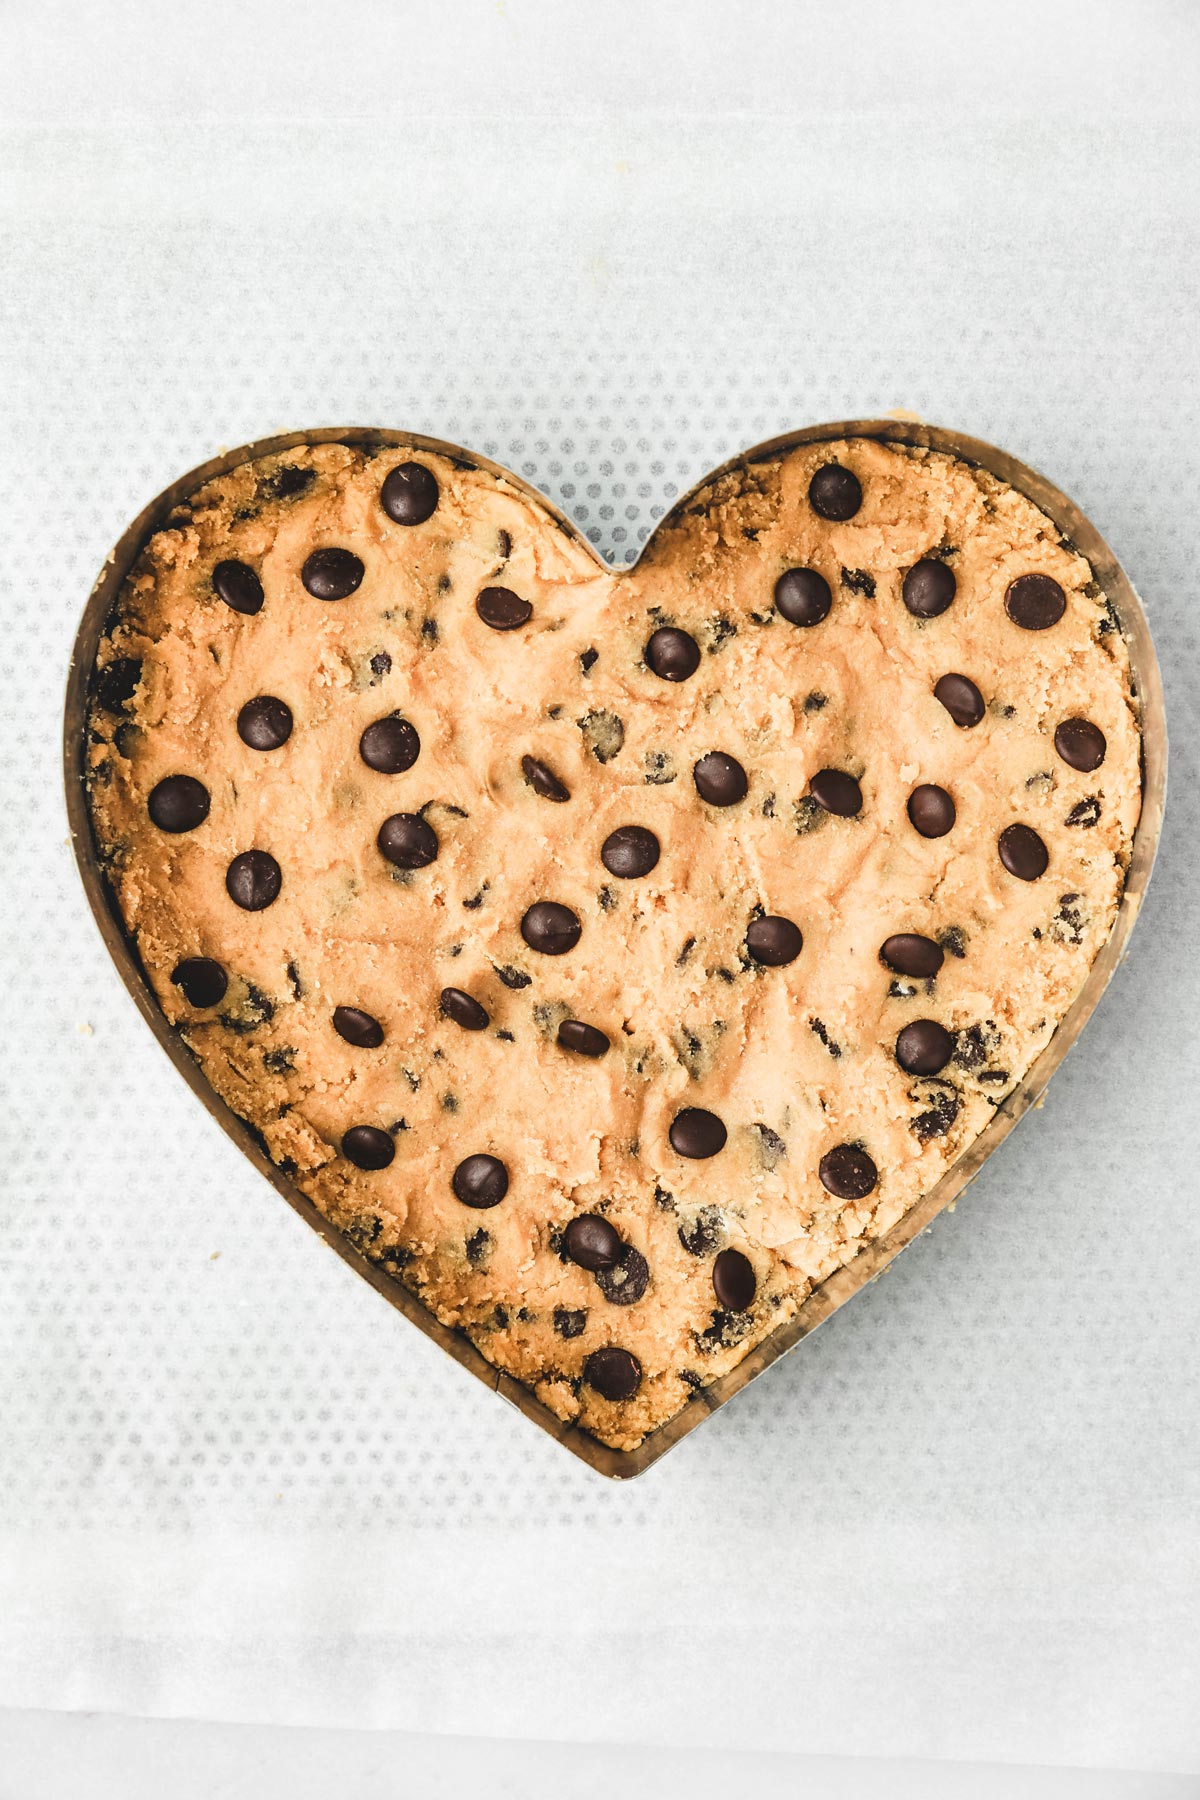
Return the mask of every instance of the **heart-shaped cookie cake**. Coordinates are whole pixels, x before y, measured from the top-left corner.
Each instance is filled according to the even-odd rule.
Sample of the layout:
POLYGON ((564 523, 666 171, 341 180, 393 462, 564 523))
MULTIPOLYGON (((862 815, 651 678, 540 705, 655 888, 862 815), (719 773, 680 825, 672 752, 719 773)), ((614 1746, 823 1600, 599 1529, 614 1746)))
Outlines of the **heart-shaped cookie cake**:
POLYGON ((217 1091, 329 1221, 552 1409, 613 1447, 632 1447, 793 1313, 813 1287, 895 1224, 942 1177, 1048 1042, 1111 929, 1140 810, 1139 728, 1124 638, 1088 564, 1033 502, 989 473, 937 452, 858 438, 814 445, 716 477, 657 531, 636 569, 613 574, 529 495, 490 471, 427 451, 316 444, 235 467, 180 503, 137 560, 102 642, 93 682, 88 763, 94 830, 115 898, 159 1003, 217 1091))

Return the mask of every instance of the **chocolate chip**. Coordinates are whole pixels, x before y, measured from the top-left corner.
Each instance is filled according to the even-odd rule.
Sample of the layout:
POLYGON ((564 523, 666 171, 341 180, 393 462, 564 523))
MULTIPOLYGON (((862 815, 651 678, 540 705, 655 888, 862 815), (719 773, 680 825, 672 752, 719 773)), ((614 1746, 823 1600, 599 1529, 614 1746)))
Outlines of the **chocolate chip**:
POLYGON ((875 577, 867 571, 859 569, 851 569, 843 567, 840 572, 840 584, 852 592, 861 594, 869 598, 874 598, 876 591, 875 577))
POLYGON ((601 860, 607 870, 613 875, 623 879, 640 877, 652 871, 660 859, 660 845, 657 836, 649 829, 636 825, 618 827, 605 840, 601 849, 601 860))
POLYGON ((579 660, 582 674, 586 676, 599 659, 599 652, 592 646, 580 653, 579 660))
POLYGON ((644 659, 649 669, 660 678, 674 682, 686 680, 697 670, 700 660, 700 649, 695 639, 688 632, 672 627, 664 627, 655 631, 645 646, 644 659))
POLYGON ((475 1230, 465 1242, 465 1256, 473 1268, 480 1268, 485 1266, 494 1248, 494 1240, 489 1232, 482 1227, 475 1230))
POLYGON ((383 1169, 390 1165, 395 1155, 395 1144, 389 1132, 369 1125, 360 1125, 349 1128, 341 1139, 342 1154, 360 1169, 371 1171, 383 1169))
POLYGON ((1061 722, 1055 730, 1054 745, 1059 757, 1073 768, 1082 772, 1092 772, 1104 762, 1107 747, 1105 735, 1098 726, 1083 718, 1073 717, 1061 722))
POLYGON ((387 818, 381 826, 377 835, 377 846, 386 859, 399 868, 413 870, 426 866, 434 861, 438 855, 439 841, 434 830, 425 820, 414 814, 398 813, 387 818))
POLYGON ((562 955, 573 949, 581 936, 581 921, 571 909, 558 903, 543 901, 534 904, 525 913, 521 922, 521 935, 529 947, 545 955, 562 955))
MULTIPOLYGON (((920 1098, 933 1100, 933 1106, 919 1114, 910 1123, 910 1129, 921 1143, 946 1135, 957 1118, 961 1105, 959 1095, 949 1084, 935 1083, 933 1088, 942 1090, 928 1093, 920 1098)), ((910 1098, 917 1099, 918 1095, 914 1094, 910 1098)))
POLYGON ((579 1266, 594 1272, 611 1268, 619 1262, 625 1247, 614 1227, 606 1220, 596 1214, 582 1214, 571 1220, 563 1233, 563 1246, 568 1257, 579 1266))
POLYGON ((954 1051, 955 1039, 943 1026, 930 1018, 910 1022, 899 1032, 895 1045, 895 1058, 902 1069, 911 1074, 924 1075, 935 1075, 946 1065, 954 1051))
POLYGON ((182 960, 176 966, 170 978, 172 983, 180 987, 185 998, 190 1005, 197 1008, 206 1008, 218 1005, 225 995, 228 987, 228 976, 221 964, 210 958, 196 957, 182 960))
POLYGON ((380 1047, 384 1040, 384 1031, 379 1021, 367 1012, 353 1006, 339 1005, 333 1010, 332 1021, 335 1031, 346 1041, 354 1046, 368 1049, 380 1047))
POLYGON ((1038 833, 1030 827, 1019 823, 1008 826, 999 836, 998 847, 1001 863, 1014 876, 1028 882, 1038 879, 1046 870, 1049 860, 1047 848, 1038 833))
POLYGON ((800 567, 787 570, 776 582, 774 590, 774 607, 785 620, 799 627, 808 627, 818 624, 828 616, 832 603, 831 589, 825 579, 816 569, 800 567))
POLYGON ((115 658, 98 671, 95 678, 95 697, 99 705, 107 711, 117 715, 125 713, 140 682, 142 673, 142 658, 121 656, 115 658))
POLYGON ((476 599, 476 610, 481 620, 492 629, 498 631, 511 631, 524 626, 532 616, 533 606, 506 587, 492 586, 481 590, 476 599))
POLYGON ((570 1340, 581 1336, 586 1326, 587 1314, 585 1310, 555 1308, 553 1314, 553 1325, 556 1333, 565 1339, 570 1340))
POLYGON ((1092 795, 1076 803, 1067 814, 1064 823, 1070 827, 1092 828, 1097 824, 1101 816, 1101 803, 1098 796, 1092 795))
POLYGON ((508 1172, 503 1162, 491 1155, 480 1153, 469 1156, 457 1165, 452 1180, 453 1191, 460 1202, 475 1209, 488 1209, 498 1204, 507 1194, 509 1183, 508 1172))
POLYGON ((803 946, 802 932, 792 921, 783 916, 760 916, 750 922, 746 935, 746 944, 749 955, 757 963, 772 967, 786 966, 795 960, 803 946))
POLYGON ((935 976, 944 963, 944 952, 941 946, 929 938, 918 934, 901 933, 890 936, 884 941, 879 953, 881 961, 889 968, 899 974, 920 979, 935 976))
POLYGON ((240 710, 237 719, 237 734, 248 747, 265 752, 280 748, 289 738, 293 729, 293 715, 286 703, 274 696, 262 695, 249 700, 240 710))
POLYGON ((947 791, 933 784, 922 784, 915 788, 910 795, 907 808, 908 816, 915 829, 925 838, 939 838, 947 834, 953 827, 956 817, 955 803, 947 791))
POLYGON ((257 614, 264 604, 264 592, 260 577, 252 567, 240 560, 228 559, 217 562, 212 573, 212 585, 217 596, 236 612, 249 616, 257 614))
POLYGON ((982 721, 985 711, 984 701, 979 689, 969 678, 957 673, 949 673, 939 678, 933 690, 935 697, 947 711, 956 725, 963 728, 972 728, 982 721))
POLYGON ((1026 630, 1044 630, 1056 624, 1062 617, 1066 608, 1066 596, 1059 583, 1047 575, 1035 573, 1021 576, 1010 583, 1006 591, 1004 602, 1006 612, 1014 623, 1026 630))
POLYGON ((919 561, 908 570, 903 578, 902 595, 905 606, 912 615, 919 618, 933 618, 945 612, 954 600, 956 589, 956 579, 952 570, 943 562, 934 558, 926 558, 919 561))
POLYGON ((706 1110, 697 1108, 685 1108, 676 1114, 669 1131, 670 1144, 677 1154, 692 1159, 707 1159, 719 1153, 725 1146, 727 1139, 727 1128, 718 1116, 706 1110))
POLYGON ((281 869, 275 858, 265 851, 254 849, 236 855, 229 864, 226 875, 226 887, 231 899, 244 910, 253 911, 263 910, 271 905, 278 896, 281 886, 281 869))
POLYGON ((604 1346, 588 1355, 583 1368, 583 1380, 602 1397, 613 1402, 628 1400, 638 1391, 642 1380, 642 1367, 638 1359, 630 1352, 618 1346, 604 1346))
POLYGON ((678 1237, 684 1249, 695 1258, 714 1253, 720 1243, 724 1228, 722 1214, 716 1206, 708 1205, 700 1208, 694 1218, 681 1224, 678 1229, 678 1237))
POLYGON ((810 482, 808 491, 810 503, 819 516, 830 521, 843 522, 854 516, 860 508, 863 496, 860 482, 853 472, 835 462, 824 464, 815 472, 810 482))
POLYGON ((439 1002, 442 1015, 465 1030, 478 1031, 485 1029, 490 1021, 489 1013, 472 995, 453 986, 442 989, 439 1002))
POLYGON ((166 778, 155 785, 148 798, 148 811, 151 820, 159 829, 174 834, 191 831, 204 822, 211 806, 209 792, 200 781, 188 775, 175 775, 166 778))
POLYGON ((532 978, 526 973, 510 965, 493 965, 496 974, 504 985, 511 990, 519 991, 529 986, 532 978))
POLYGON ((601 1058, 611 1046, 610 1038, 602 1031, 595 1027, 575 1019, 567 1019, 559 1024, 556 1041, 561 1048, 592 1058, 601 1058))
POLYGON ((649 1279, 649 1269, 645 1257, 633 1246, 622 1246, 620 1258, 616 1265, 597 1272, 597 1284, 608 1301, 617 1305, 630 1305, 639 1300, 645 1292, 649 1279))
POLYGON ((703 799, 714 806, 727 807, 744 800, 748 790, 748 781, 744 767, 732 757, 720 751, 710 751, 696 763, 693 771, 695 786, 703 799))
POLYGON ((335 547, 325 547, 312 552, 303 565, 300 578, 306 590, 316 598, 326 601, 336 601, 347 597, 358 589, 364 577, 364 565, 359 557, 347 549, 335 547))
POLYGON ((360 738, 359 750, 362 761, 374 771, 386 774, 404 773, 415 764, 420 752, 420 738, 415 728, 405 719, 394 716, 387 716, 373 722, 365 728, 360 738))
POLYGON ((823 768, 812 777, 809 786, 810 794, 824 810, 839 817, 853 817, 858 815, 862 808, 862 792, 859 782, 845 772, 830 768, 823 768))
POLYGON ((379 651, 371 656, 369 665, 375 680, 382 679, 392 669, 392 660, 390 654, 385 651, 379 651))
POLYGON ((414 462, 405 462, 393 468, 383 481, 380 496, 382 508, 395 523, 410 527, 422 523, 430 517, 438 505, 439 491, 437 480, 429 468, 414 462))
POLYGON ((757 1280, 753 1265, 743 1253, 734 1248, 727 1248, 718 1255, 713 1265, 712 1276, 713 1289, 721 1306, 733 1312, 744 1312, 753 1304, 757 1288, 757 1280))
POLYGON ((283 465, 265 479, 262 486, 265 497, 272 499, 292 498, 304 491, 315 481, 317 472, 314 468, 297 465, 283 465))
POLYGON ((522 755, 521 766, 526 784, 540 796, 550 801, 561 803, 570 800, 569 790, 546 764, 528 755, 522 755))
POLYGON ((864 1151, 849 1144, 841 1144, 828 1151, 821 1159, 818 1172, 823 1186, 836 1197, 848 1200, 858 1200, 866 1197, 875 1189, 878 1179, 878 1171, 871 1157, 864 1151))

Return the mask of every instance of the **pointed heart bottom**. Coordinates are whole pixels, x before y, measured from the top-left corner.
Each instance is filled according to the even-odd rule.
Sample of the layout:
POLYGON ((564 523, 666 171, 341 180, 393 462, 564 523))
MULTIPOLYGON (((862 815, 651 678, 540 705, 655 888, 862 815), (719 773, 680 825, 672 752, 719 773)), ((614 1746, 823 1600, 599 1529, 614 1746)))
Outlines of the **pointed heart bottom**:
POLYGON ((628 1449, 793 1314, 815 1286, 895 1225, 962 1154, 1052 1035, 1111 929, 1140 807, 1139 736, 1124 639, 1087 563, 1032 502, 987 472, 941 453, 859 439, 807 446, 716 478, 658 529, 636 570, 613 574, 519 484, 431 451, 312 445, 235 467, 177 506, 127 578, 95 668, 88 767, 95 832, 117 902, 158 1000, 216 1090, 328 1219, 559 1416, 628 1449))

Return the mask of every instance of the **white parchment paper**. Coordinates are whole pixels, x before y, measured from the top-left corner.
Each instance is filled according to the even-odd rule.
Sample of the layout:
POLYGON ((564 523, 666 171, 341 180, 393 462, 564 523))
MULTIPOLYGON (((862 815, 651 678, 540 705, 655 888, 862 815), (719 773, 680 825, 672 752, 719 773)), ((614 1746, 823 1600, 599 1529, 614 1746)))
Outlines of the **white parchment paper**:
POLYGON ((4 880, 3 1203, 0 1213, 0 1703, 459 1732, 1200 1770, 1197 1103, 1198 583, 1196 10, 1174 5, 800 5, 235 5, 216 0, 165 29, 155 7, 17 6, 6 15, 0 446, 0 879, 4 880), (1174 781, 1160 863, 1126 965, 1049 1093, 959 1205, 873 1288, 637 1484, 606 1486, 450 1364, 327 1251, 247 1166, 162 1060, 100 947, 66 848, 57 733, 67 655, 87 587, 126 520, 169 479, 221 446, 304 424, 381 423, 445 434, 520 468, 623 561, 677 491, 735 449, 792 425, 900 407, 998 442, 1053 476, 1097 521, 1147 602, 1167 680, 1174 781))

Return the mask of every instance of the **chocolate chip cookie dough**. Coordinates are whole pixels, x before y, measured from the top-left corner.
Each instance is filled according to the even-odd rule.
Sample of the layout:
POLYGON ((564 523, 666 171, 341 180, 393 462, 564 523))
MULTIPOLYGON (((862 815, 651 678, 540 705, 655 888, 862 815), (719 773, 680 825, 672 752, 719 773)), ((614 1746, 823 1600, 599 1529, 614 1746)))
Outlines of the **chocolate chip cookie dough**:
POLYGON ((609 575, 538 506, 491 474, 426 452, 315 446, 239 467, 198 491, 145 546, 100 649, 91 718, 90 795, 97 838, 118 904, 160 1003, 217 1090, 335 1226, 562 1417, 628 1449, 794 1312, 813 1287, 889 1228, 943 1175, 1049 1040, 1111 928, 1140 807, 1139 742, 1125 643, 1088 566, 1033 504, 989 474, 945 455, 859 440, 815 445, 715 480, 654 540, 636 572, 609 575))

